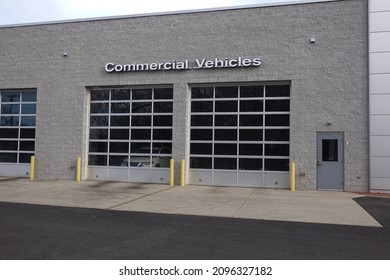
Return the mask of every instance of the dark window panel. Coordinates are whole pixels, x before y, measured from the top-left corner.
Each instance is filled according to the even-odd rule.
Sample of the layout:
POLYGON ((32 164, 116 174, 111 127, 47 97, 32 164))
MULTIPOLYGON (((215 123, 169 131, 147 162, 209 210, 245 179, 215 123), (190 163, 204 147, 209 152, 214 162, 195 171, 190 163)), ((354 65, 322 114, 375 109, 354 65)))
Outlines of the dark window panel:
POLYGON ((34 116, 22 116, 21 119, 21 126, 35 126, 36 124, 36 117, 34 116))
POLYGON ((151 129, 132 129, 131 132, 131 139, 146 140, 150 140, 151 138, 151 129))
POLYGON ((195 157, 191 157, 190 160, 190 168, 197 169, 211 169, 212 167, 212 158, 195 157))
POLYGON ((111 99, 114 100, 130 100, 130 89, 113 89, 111 92, 111 99))
POLYGON ((191 118, 191 126, 212 126, 213 124, 213 116, 211 115, 192 115, 191 118))
POLYGON ((22 105, 21 113, 24 114, 36 114, 36 104, 22 104, 21 107, 22 105))
POLYGON ((31 156, 35 156, 34 155, 33 153, 19 153, 19 163, 30 163, 31 161, 31 156))
POLYGON ((162 115, 160 116, 156 115, 158 116, 153 116, 153 126, 172 126, 173 123, 172 119, 172 115, 162 115))
POLYGON ((268 126, 289 126, 290 116, 288 115, 266 115, 265 118, 265 125, 268 126))
POLYGON ((265 141, 289 141, 289 129, 266 129, 265 132, 265 141))
POLYGON ((37 95, 36 91, 25 91, 27 92, 22 92, 22 102, 36 102, 37 100, 37 95))
POLYGON ((90 108, 91 111, 89 112, 92 114, 102 114, 109 113, 109 104, 107 103, 91 103, 90 108))
POLYGON ((108 120, 109 122, 108 116, 90 116, 90 126, 108 126, 108 120))
POLYGON ((240 144, 239 149, 239 154, 242 155, 262 155, 262 145, 260 144, 240 144))
POLYGON ((266 97, 289 97, 290 95, 290 85, 267 85, 266 88, 266 97))
POLYGON ((153 132, 153 140, 172 140, 172 129, 154 129, 153 132))
POLYGON ((153 151, 155 151, 157 149, 161 151, 161 153, 165 153, 171 154, 172 152, 172 143, 160 142, 154 142, 152 145, 153 151))
POLYGON ((191 96, 193 99, 200 98, 213 98, 213 88, 211 87, 196 87, 191 89, 191 96))
POLYGON ((241 98, 254 97, 263 97, 263 86, 241 86, 240 89, 240 96, 241 98))
POLYGON ((1 101, 4 102, 20 102, 20 93, 18 92, 2 92, 1 95, 1 101))
POLYGON ((270 156, 289 156, 289 145, 287 144, 266 144, 265 147, 265 155, 270 156))
POLYGON ((91 90, 91 101, 108 100, 109 100, 109 90, 91 90))
POLYGON ((236 141, 237 139, 237 130, 235 129, 215 129, 214 139, 216 140, 223 141, 236 141))
POLYGON ((17 151, 18 149, 18 141, 2 140, 0 142, 0 150, 12 150, 17 151))
POLYGON ((155 88, 154 91, 154 99, 173 99, 173 89, 171 88, 155 88))
POLYGON ((268 171, 289 171, 289 160, 287 159, 265 159, 265 170, 268 171))
POLYGON ((263 137, 263 131, 260 129, 240 129, 239 132, 239 140, 242 141, 262 141, 263 137))
POLYGON ((20 132, 20 138, 26 138, 35 139, 35 128, 22 128, 20 132))
POLYGON ((173 102, 154 102, 154 113, 172 113, 173 111, 173 102))
POLYGON ((213 130, 211 129, 191 129, 191 140, 212 140, 213 134, 213 130))
POLYGON ((239 170, 262 170, 262 159, 254 159, 240 158, 239 161, 239 170))
POLYGON ((132 92, 132 99, 135 100, 148 100, 152 99, 152 89, 133 89, 132 92))
POLYGON ((89 155, 88 161, 88 165, 91 166, 107 166, 107 156, 105 155, 89 155))
POLYGON ((261 100, 240 100, 240 112, 262 112, 263 110, 263 101, 261 100))
POLYGON ((150 154, 151 152, 151 148, 150 143, 135 142, 131 142, 130 147, 131 145, 131 153, 144 154, 150 154))
POLYGON ((4 153, 0 152, 0 162, 7 163, 17 163, 17 153, 4 153))
POLYGON ((261 115, 240 115, 239 120, 240 118, 240 126, 263 126, 263 116, 261 115))
POLYGON ((213 112, 213 101, 192 101, 191 104, 191 112, 213 112))
POLYGON ((123 126, 127 127, 130 126, 130 120, 129 116, 111 116, 110 119, 110 125, 113 126, 123 126))
POLYGON ((20 151, 34 151, 35 149, 35 141, 20 141, 20 151))
POLYGON ((211 155, 212 153, 212 144, 210 143, 191 143, 190 146, 190 153, 193 154, 198 154, 211 155))
POLYGON ((214 154, 217 155, 237 155, 237 144, 225 144, 215 143, 214 146, 214 154))
POLYGON ((20 105, 18 104, 2 104, 1 107, 1 114, 19 114, 20 110, 20 105))
POLYGON ((215 90, 215 97, 218 98, 234 98, 238 97, 238 87, 234 86, 235 87, 216 87, 215 90))
POLYGON ((0 120, 1 126, 18 126, 19 124, 19 117, 17 116, 2 116, 0 120))
POLYGON ((109 158, 109 166, 128 166, 128 156, 124 155, 110 155, 109 158))
POLYGON ((151 113, 152 111, 152 103, 150 102, 133 102, 132 105, 132 113, 151 113))
POLYGON ((109 152, 112 153, 128 153, 129 151, 129 143, 127 142, 110 142, 109 147, 109 152))
POLYGON ((215 126, 237 126, 237 115, 215 115, 215 126))
POLYGON ((0 128, 0 138, 18 138, 18 128, 0 128))
POLYGON ((90 142, 89 145, 89 152, 92 153, 94 152, 105 153, 108 151, 108 143, 106 142, 90 142))
POLYGON ((150 127, 151 125, 151 116, 132 116, 131 119, 131 126, 146 126, 150 127))
MULTIPOLYGON (((108 139, 108 129, 90 129, 90 133, 89 138, 92 139, 108 139)), ((92 127, 92 124, 91 125, 92 127)))
POLYGON ((338 160, 338 140, 336 139, 323 139, 322 142, 322 161, 332 161, 337 162, 338 160))
POLYGON ((111 103, 111 113, 120 113, 125 114, 130 113, 130 103, 128 102, 121 102, 117 103, 111 103))
POLYGON ((236 170, 237 168, 237 159, 235 158, 214 158, 214 169, 219 169, 236 170))
POLYGON ((265 111, 268 112, 275 112, 279 111, 282 112, 289 112, 290 110, 290 100, 266 100, 265 105, 265 111))
POLYGON ((110 139, 119 139, 128 140, 129 138, 129 129, 110 129, 110 139))
POLYGON ((237 112, 238 108, 237 110, 238 101, 216 101, 215 106, 215 112, 237 112))

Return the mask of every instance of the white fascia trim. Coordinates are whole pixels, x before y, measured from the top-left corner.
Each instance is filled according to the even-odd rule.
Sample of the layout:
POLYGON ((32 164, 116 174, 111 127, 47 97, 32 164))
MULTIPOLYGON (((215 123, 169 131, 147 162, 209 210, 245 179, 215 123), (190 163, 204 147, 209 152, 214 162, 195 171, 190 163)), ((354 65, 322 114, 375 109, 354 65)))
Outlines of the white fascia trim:
POLYGON ((108 20, 123 19, 145 17, 156 16, 175 15, 193 13, 213 12, 218 11, 237 10, 242 9, 246 9, 268 7, 278 6, 295 5, 313 3, 328 2, 345 1, 343 0, 299 0, 295 1, 293 0, 289 0, 289 1, 273 3, 267 3, 248 5, 237 6, 223 7, 210 8, 190 10, 175 11, 171 11, 151 13, 135 14, 127 15, 111 16, 103 17, 85 18, 65 20, 53 21, 42 22, 26 23, 6 25, 0 25, 0 28, 20 27, 40 25, 46 25, 57 24, 72 23, 94 21, 108 20))

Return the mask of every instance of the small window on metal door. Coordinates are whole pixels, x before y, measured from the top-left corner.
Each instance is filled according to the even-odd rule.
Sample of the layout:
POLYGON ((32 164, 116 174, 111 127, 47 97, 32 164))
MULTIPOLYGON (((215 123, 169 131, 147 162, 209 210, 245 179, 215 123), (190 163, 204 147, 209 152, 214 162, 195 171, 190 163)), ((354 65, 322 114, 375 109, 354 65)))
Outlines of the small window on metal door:
POLYGON ((336 139, 323 139, 322 142, 322 161, 330 161, 337 162, 338 160, 338 140, 336 139))

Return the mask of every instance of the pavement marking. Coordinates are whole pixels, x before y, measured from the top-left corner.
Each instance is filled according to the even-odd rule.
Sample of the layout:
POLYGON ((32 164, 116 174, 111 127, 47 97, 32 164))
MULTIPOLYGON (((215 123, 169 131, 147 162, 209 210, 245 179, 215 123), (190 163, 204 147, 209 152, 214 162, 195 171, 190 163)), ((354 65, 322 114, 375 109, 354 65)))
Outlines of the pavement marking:
POLYGON ((134 199, 121 203, 117 205, 112 206, 107 208, 104 209, 106 210, 115 210, 113 209, 135 201, 142 199, 146 197, 151 196, 155 194, 160 193, 164 191, 168 190, 172 188, 171 186, 168 187, 164 189, 160 190, 159 190, 155 192, 150 193, 134 199))

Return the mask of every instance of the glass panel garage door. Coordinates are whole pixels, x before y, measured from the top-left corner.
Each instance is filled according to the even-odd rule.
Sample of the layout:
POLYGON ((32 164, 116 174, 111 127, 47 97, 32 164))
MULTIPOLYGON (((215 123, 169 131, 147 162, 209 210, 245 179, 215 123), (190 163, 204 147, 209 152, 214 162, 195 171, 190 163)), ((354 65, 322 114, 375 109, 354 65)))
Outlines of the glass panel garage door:
POLYGON ((110 89, 91 89, 90 109, 88 167, 88 179, 95 180, 108 180, 142 182, 169 182, 169 163, 172 153, 172 123, 173 101, 173 88, 132 88, 110 89))
POLYGON ((289 137, 290 85, 265 85, 213 86, 191 87, 191 125, 190 148, 190 183, 197 184, 276 187, 288 188, 289 152, 289 137))
POLYGON ((13 90, 11 91, 0 91, 0 172, 0 176, 9 176, 28 177, 31 156, 34 155, 35 147, 36 104, 37 95, 36 90, 27 90, 19 91, 13 90))

